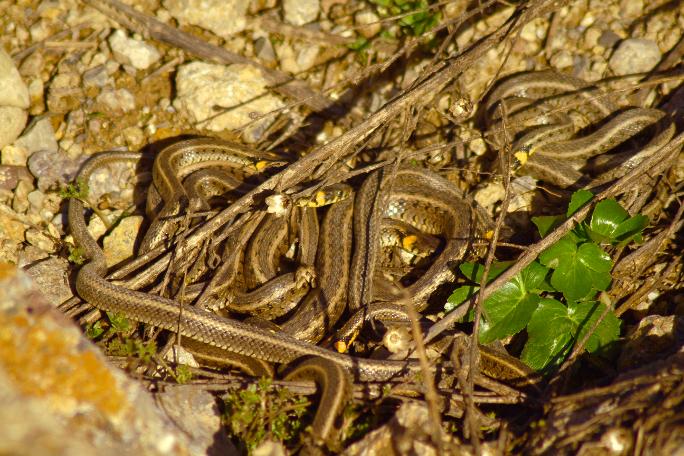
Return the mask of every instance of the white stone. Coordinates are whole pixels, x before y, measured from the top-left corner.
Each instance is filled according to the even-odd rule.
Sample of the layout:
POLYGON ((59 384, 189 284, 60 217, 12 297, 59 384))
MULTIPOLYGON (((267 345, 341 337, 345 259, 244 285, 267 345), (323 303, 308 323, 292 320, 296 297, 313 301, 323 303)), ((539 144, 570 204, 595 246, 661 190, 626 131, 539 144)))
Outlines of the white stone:
POLYGON ((28 89, 21 77, 11 57, 0 47, 0 107, 5 106, 27 109, 30 104, 28 89))
POLYGON ((616 75, 623 75, 637 73, 647 72, 651 70, 658 64, 661 59, 661 53, 657 44, 652 40, 631 38, 622 41, 612 55, 609 61, 609 66, 616 75))
POLYGON ((283 0, 284 20, 293 25, 300 26, 315 21, 318 16, 320 9, 319 0, 283 0))
POLYGON ((116 30, 108 39, 109 45, 116 60, 125 65, 129 65, 141 70, 146 69, 159 60, 162 57, 155 47, 143 41, 128 37, 124 31, 120 30, 116 30))
POLYGON ((176 79, 176 88, 177 96, 174 102, 175 108, 188 114, 202 128, 214 131, 231 130, 244 127, 243 136, 246 141, 253 142, 260 138, 262 133, 273 122, 271 117, 255 120, 255 118, 281 108, 284 104, 280 99, 270 94, 265 80, 259 71, 250 65, 236 64, 227 66, 197 62, 193 62, 179 67, 176 79), (225 112, 215 108, 225 108, 225 112))
POLYGON ((165 0, 163 3, 164 7, 182 24, 190 24, 199 26, 212 32, 219 36, 227 38, 244 30, 246 23, 246 14, 249 4, 249 0, 165 0))

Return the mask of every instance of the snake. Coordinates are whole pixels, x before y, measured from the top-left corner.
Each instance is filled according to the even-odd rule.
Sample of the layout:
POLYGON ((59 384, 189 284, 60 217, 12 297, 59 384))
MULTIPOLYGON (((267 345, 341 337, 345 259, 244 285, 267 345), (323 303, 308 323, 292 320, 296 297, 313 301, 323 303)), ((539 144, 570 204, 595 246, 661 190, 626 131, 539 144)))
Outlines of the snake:
POLYGON ((505 133, 513 139, 511 152, 518 160, 520 172, 564 188, 594 188, 607 183, 632 169, 645 158, 664 145, 673 137, 675 126, 671 118, 660 109, 633 107, 621 109, 610 99, 610 95, 580 79, 550 70, 516 74, 501 81, 490 93, 484 105, 487 127, 495 147, 500 148, 506 142, 505 133), (597 169, 603 160, 605 169, 606 157, 594 164, 590 163, 593 158, 610 156, 610 170, 594 178, 587 177, 581 170, 586 167, 597 169), (644 132, 648 133, 649 141, 636 153, 630 150, 612 154, 607 153, 623 147, 631 140, 643 136, 644 132), (501 115, 505 111, 506 122, 501 115))
MULTIPOLYGON (((131 289, 106 279, 107 267, 102 249, 90 235, 86 226, 83 201, 74 197, 69 201, 68 215, 71 232, 77 245, 82 248, 87 261, 80 269, 76 278, 76 290, 79 296, 100 310, 115 312, 140 322, 178 333, 201 359, 208 362, 244 366, 248 371, 259 375, 271 372, 262 362, 288 365, 294 361, 306 357, 306 371, 322 385, 325 401, 332 397, 347 397, 339 392, 347 389, 347 380, 324 380, 339 377, 334 370, 358 381, 400 380, 417 374, 422 370, 415 360, 379 360, 355 357, 314 344, 333 328, 346 308, 352 249, 360 232, 353 217, 356 197, 343 198, 337 189, 335 203, 328 207, 322 221, 315 251, 316 288, 307 292, 306 298, 282 324, 280 331, 210 312, 201 306, 184 305, 179 300, 131 289)), ((213 153, 229 154, 232 146, 221 141, 202 138, 196 142, 189 140, 171 147, 171 152, 162 151, 154 162, 161 162, 152 179, 160 182, 157 191, 163 202, 156 219, 179 215, 183 207, 188 207, 193 194, 202 194, 197 208, 207 209, 206 197, 236 187, 231 181, 224 186, 213 183, 220 190, 207 190, 207 182, 221 178, 220 173, 209 173, 207 164, 215 160, 213 153), (188 176, 206 172, 189 180, 196 190, 184 188, 181 181, 167 178, 166 173, 178 173, 188 176), (194 172, 180 171, 173 166, 185 162, 194 172), (200 157, 198 163, 188 162, 192 156, 200 157), (183 147, 188 147, 188 156, 182 156, 183 147), (198 148, 206 153, 196 154, 198 148)), ((456 221, 457 212, 446 201, 461 194, 444 190, 448 181, 425 170, 402 169, 395 177, 400 196, 392 197, 387 212, 395 211, 400 222, 391 225, 391 229, 402 231, 402 223, 451 237, 460 244, 467 233, 456 233, 445 228, 456 221), (429 193, 438 189, 444 194, 442 211, 450 211, 451 218, 431 225, 415 216, 421 209, 408 207, 407 202, 411 194, 422 195, 424 205, 429 193), (413 177, 431 185, 426 189, 411 184, 413 177)), ((132 152, 107 152, 90 157, 81 170, 78 177, 86 182, 95 170, 114 162, 138 162, 143 155, 132 152)), ((153 235, 145 248, 150 252, 161 244, 171 242, 179 229, 179 224, 171 227, 153 222, 153 228, 163 232, 161 236, 153 235)), ((247 233, 265 220, 262 212, 260 217, 247 222, 228 234, 246 245, 247 233)), ((399 235, 390 236, 410 252, 415 247, 416 235, 399 235)), ((329 419, 317 418, 317 435, 326 435, 332 426, 329 419)), ((252 166, 248 162, 236 160, 220 167, 229 168, 252 166)), ((309 246, 303 248, 300 256, 312 259, 314 250, 309 246)), ((187 296, 200 295, 202 290, 190 285, 187 296)), ((305 213, 314 202, 295 203, 305 213)), ((450 260, 458 260, 463 252, 459 246, 450 260)), ((437 248, 433 239, 427 243, 433 251, 437 248)), ((224 252, 224 260, 231 260, 231 252, 224 252)), ((450 201, 462 210, 459 199, 450 201)), ((436 274, 443 274, 447 259, 436 274)), ((264 300, 273 299, 274 295, 267 292, 264 300)), ((239 149, 237 155, 241 157, 243 150, 239 149)), ((272 276, 273 269, 266 276, 272 276)))

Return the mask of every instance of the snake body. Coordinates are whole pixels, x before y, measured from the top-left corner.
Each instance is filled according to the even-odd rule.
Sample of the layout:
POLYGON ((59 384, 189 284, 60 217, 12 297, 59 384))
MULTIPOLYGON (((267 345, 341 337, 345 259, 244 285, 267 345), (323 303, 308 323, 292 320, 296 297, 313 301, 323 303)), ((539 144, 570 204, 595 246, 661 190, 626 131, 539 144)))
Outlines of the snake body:
POLYGON ((490 134, 497 148, 512 138, 512 152, 522 163, 521 172, 562 187, 583 187, 592 188, 606 183, 635 166, 645 157, 668 142, 674 134, 674 124, 666 113, 658 109, 628 108, 621 110, 613 102, 608 94, 580 79, 549 70, 523 73, 509 77, 497 85, 488 97, 485 108, 490 134), (623 145, 630 140, 641 135, 648 130, 651 138, 639 153, 615 154, 614 169, 594 179, 589 178, 581 171, 589 159, 609 152, 623 145), (576 136, 576 132, 596 124, 601 125, 593 131, 576 136), (578 113, 582 119, 575 124, 570 113, 578 113))
MULTIPOLYGON (((314 428, 323 441, 333 432, 336 413, 348 396, 350 375, 358 381, 401 379, 421 371, 415 360, 378 360, 349 356, 315 344, 334 330, 346 310, 353 316, 338 334, 345 340, 352 338, 369 316, 406 319, 401 302, 408 301, 418 312, 425 309, 438 286, 453 279, 452 264, 463 258, 472 239, 485 229, 485 217, 452 183, 432 171, 407 165, 371 172, 352 196, 336 187, 331 198, 318 191, 313 197, 293 202, 293 222, 258 210, 251 214, 243 214, 218 230, 210 241, 192 244, 195 219, 181 225, 185 211, 202 213, 211 218, 212 199, 236 191, 248 191, 252 185, 244 180, 281 163, 269 154, 258 153, 232 143, 209 138, 194 138, 168 146, 156 158, 153 170, 153 185, 148 194, 148 211, 154 219, 140 247, 143 256, 162 258, 142 270, 132 282, 137 289, 150 285, 172 263, 172 254, 162 253, 165 246, 171 246, 189 232, 189 240, 176 264, 186 267, 191 284, 178 290, 180 300, 137 290, 109 280, 103 251, 87 231, 82 200, 70 199, 68 213, 71 232, 88 260, 76 277, 77 294, 100 310, 117 312, 135 320, 181 334, 198 357, 210 363, 226 361, 257 375, 273 373, 267 363, 289 364, 298 359, 305 359, 286 376, 292 380, 306 374, 323 388, 326 413, 316 417, 314 428), (406 285, 378 281, 384 249, 399 249, 409 258, 431 259, 423 274, 406 285), (235 312, 278 321, 281 330, 232 318, 235 312), (323 200, 335 202, 326 209, 319 228, 316 212, 323 200), (232 314, 223 317, 208 310, 221 308, 232 314), (294 270, 281 270, 285 264, 296 263, 294 270), (289 255, 287 262, 277 259, 286 251, 289 255), (180 304, 196 298, 196 305, 180 304)), ((495 142, 506 143, 507 121, 515 150, 527 154, 524 170, 562 186, 576 185, 582 179, 576 165, 612 149, 657 124, 661 126, 640 153, 624 158, 619 165, 634 166, 645 155, 669 140, 673 128, 661 110, 636 108, 621 112, 585 82, 549 71, 512 77, 495 88, 485 106, 495 142), (574 139, 577 128, 567 114, 553 110, 571 99, 589 107, 582 111, 586 123, 604 122, 597 130, 574 139)), ((94 156, 86 163, 78 176, 87 182, 93 171, 112 162, 141 160, 138 153, 112 152, 94 156)))

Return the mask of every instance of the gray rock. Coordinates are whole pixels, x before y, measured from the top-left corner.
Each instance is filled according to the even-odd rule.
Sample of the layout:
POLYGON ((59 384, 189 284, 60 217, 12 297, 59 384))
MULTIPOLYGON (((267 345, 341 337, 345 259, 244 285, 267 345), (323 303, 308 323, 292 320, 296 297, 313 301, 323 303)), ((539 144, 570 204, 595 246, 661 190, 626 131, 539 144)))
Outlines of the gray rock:
POLYGON ((320 5, 319 0, 283 0, 284 20, 293 25, 300 26, 314 21, 317 19, 320 9, 320 5))
POLYGON ((24 109, 28 109, 30 103, 28 89, 21 77, 11 57, 0 47, 0 106, 9 106, 24 109))
POLYGON ((645 39, 638 39, 633 38, 622 41, 612 55, 609 61, 609 66, 616 75, 623 75, 635 73, 647 72, 651 70, 658 64, 661 59, 661 53, 657 44, 653 41, 645 39))
POLYGON ((109 45, 116 60, 125 65, 129 65, 137 69, 142 70, 147 69, 162 57, 155 47, 143 41, 128 37, 123 30, 116 30, 108 39, 109 45))
POLYGON ((5 336, 0 354, 0 430, 0 454, 27 455, 70 455, 97 454, 103 456, 116 456, 124 454, 166 455, 190 455, 188 440, 163 411, 159 410, 151 396, 140 385, 118 369, 111 366, 95 346, 83 337, 81 330, 48 303, 26 273, 6 264, 0 275, 0 326, 5 336))
POLYGON ((42 150, 32 154, 29 158, 28 163, 28 167, 30 171, 38 180, 38 188, 44 192, 48 190, 57 188, 64 185, 69 182, 73 181, 80 167, 87 157, 83 156, 73 159, 69 157, 64 153, 60 151, 56 152, 54 151, 42 150))
POLYGON ((427 407, 424 403, 406 402, 399 409, 389 423, 367 434, 364 438, 345 449, 345 455, 349 456, 360 455, 378 456, 383 455, 419 454, 428 456, 438 454, 431 442, 428 432, 430 425, 427 407))
POLYGON ((0 165, 0 189, 7 190, 13 190, 17 185, 20 179, 29 181, 33 181, 33 177, 24 166, 4 165, 0 165))
POLYGON ((55 306, 60 304, 73 296, 68 277, 70 267, 68 261, 62 258, 56 257, 49 257, 46 259, 32 264, 25 268, 25 270, 33 280, 36 285, 51 304, 55 306))
POLYGON ((31 123, 24 134, 15 142, 15 145, 23 147, 30 155, 38 151, 48 151, 55 152, 58 150, 58 146, 53 126, 48 117, 44 117, 31 123))
POLYGON ((240 454, 230 440, 221 422, 220 414, 216 402, 216 398, 207 392, 192 386, 177 386, 155 395, 161 408, 189 439, 191 454, 198 455, 218 454, 228 456, 240 454))
POLYGON ((246 141, 253 142, 259 139, 265 130, 272 122, 272 118, 255 119, 255 117, 271 112, 284 106, 282 101, 269 93, 267 81, 263 78, 259 70, 249 65, 237 64, 227 66, 197 62, 181 65, 178 71, 176 79, 177 96, 173 103, 175 108, 185 113, 202 128, 214 131, 231 130, 244 127, 243 136, 246 141), (225 112, 218 111, 216 107, 225 108, 225 112))
POLYGON ((163 4, 176 19, 182 24, 187 24, 196 25, 212 32, 221 37, 228 38, 233 35, 242 31, 246 25, 246 14, 249 4, 249 0, 165 0, 163 4))

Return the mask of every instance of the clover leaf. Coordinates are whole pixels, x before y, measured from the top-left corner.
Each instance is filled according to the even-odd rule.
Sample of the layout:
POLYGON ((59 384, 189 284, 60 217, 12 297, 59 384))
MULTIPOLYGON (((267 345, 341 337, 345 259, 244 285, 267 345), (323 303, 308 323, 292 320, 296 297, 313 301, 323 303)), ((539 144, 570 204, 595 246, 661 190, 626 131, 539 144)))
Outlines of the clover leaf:
POLYGON ((528 323, 531 316, 541 299, 537 287, 543 283, 549 270, 537 262, 533 262, 483 302, 484 312, 486 317, 482 324, 479 338, 481 343, 488 343, 516 333, 523 329, 528 323))
POLYGON ((648 225, 649 221, 648 217, 639 214, 631 218, 628 212, 614 200, 610 199, 599 202, 592 215, 591 221, 589 225, 589 236, 596 242, 626 243, 634 239, 640 242, 641 238, 641 231, 648 225))
POLYGON ((612 278, 610 274, 612 263, 610 256, 597 245, 592 243, 585 243, 578 245, 569 239, 563 238, 540 254, 539 261, 547 267, 554 269, 551 279, 551 285, 557 290, 562 292, 568 301, 573 301, 586 297, 593 289, 604 290, 608 287, 612 278))
MULTIPOLYGON (((521 360, 536 370, 541 370, 561 363, 569 353, 573 343, 580 342, 592 327, 605 309, 605 305, 596 301, 574 302, 567 307, 562 303, 553 299, 544 299, 538 305, 527 326, 528 339, 521 356, 521 360)), ((610 311, 589 338, 585 347, 588 352, 594 353, 607 346, 619 337, 620 329, 620 320, 610 311)))

